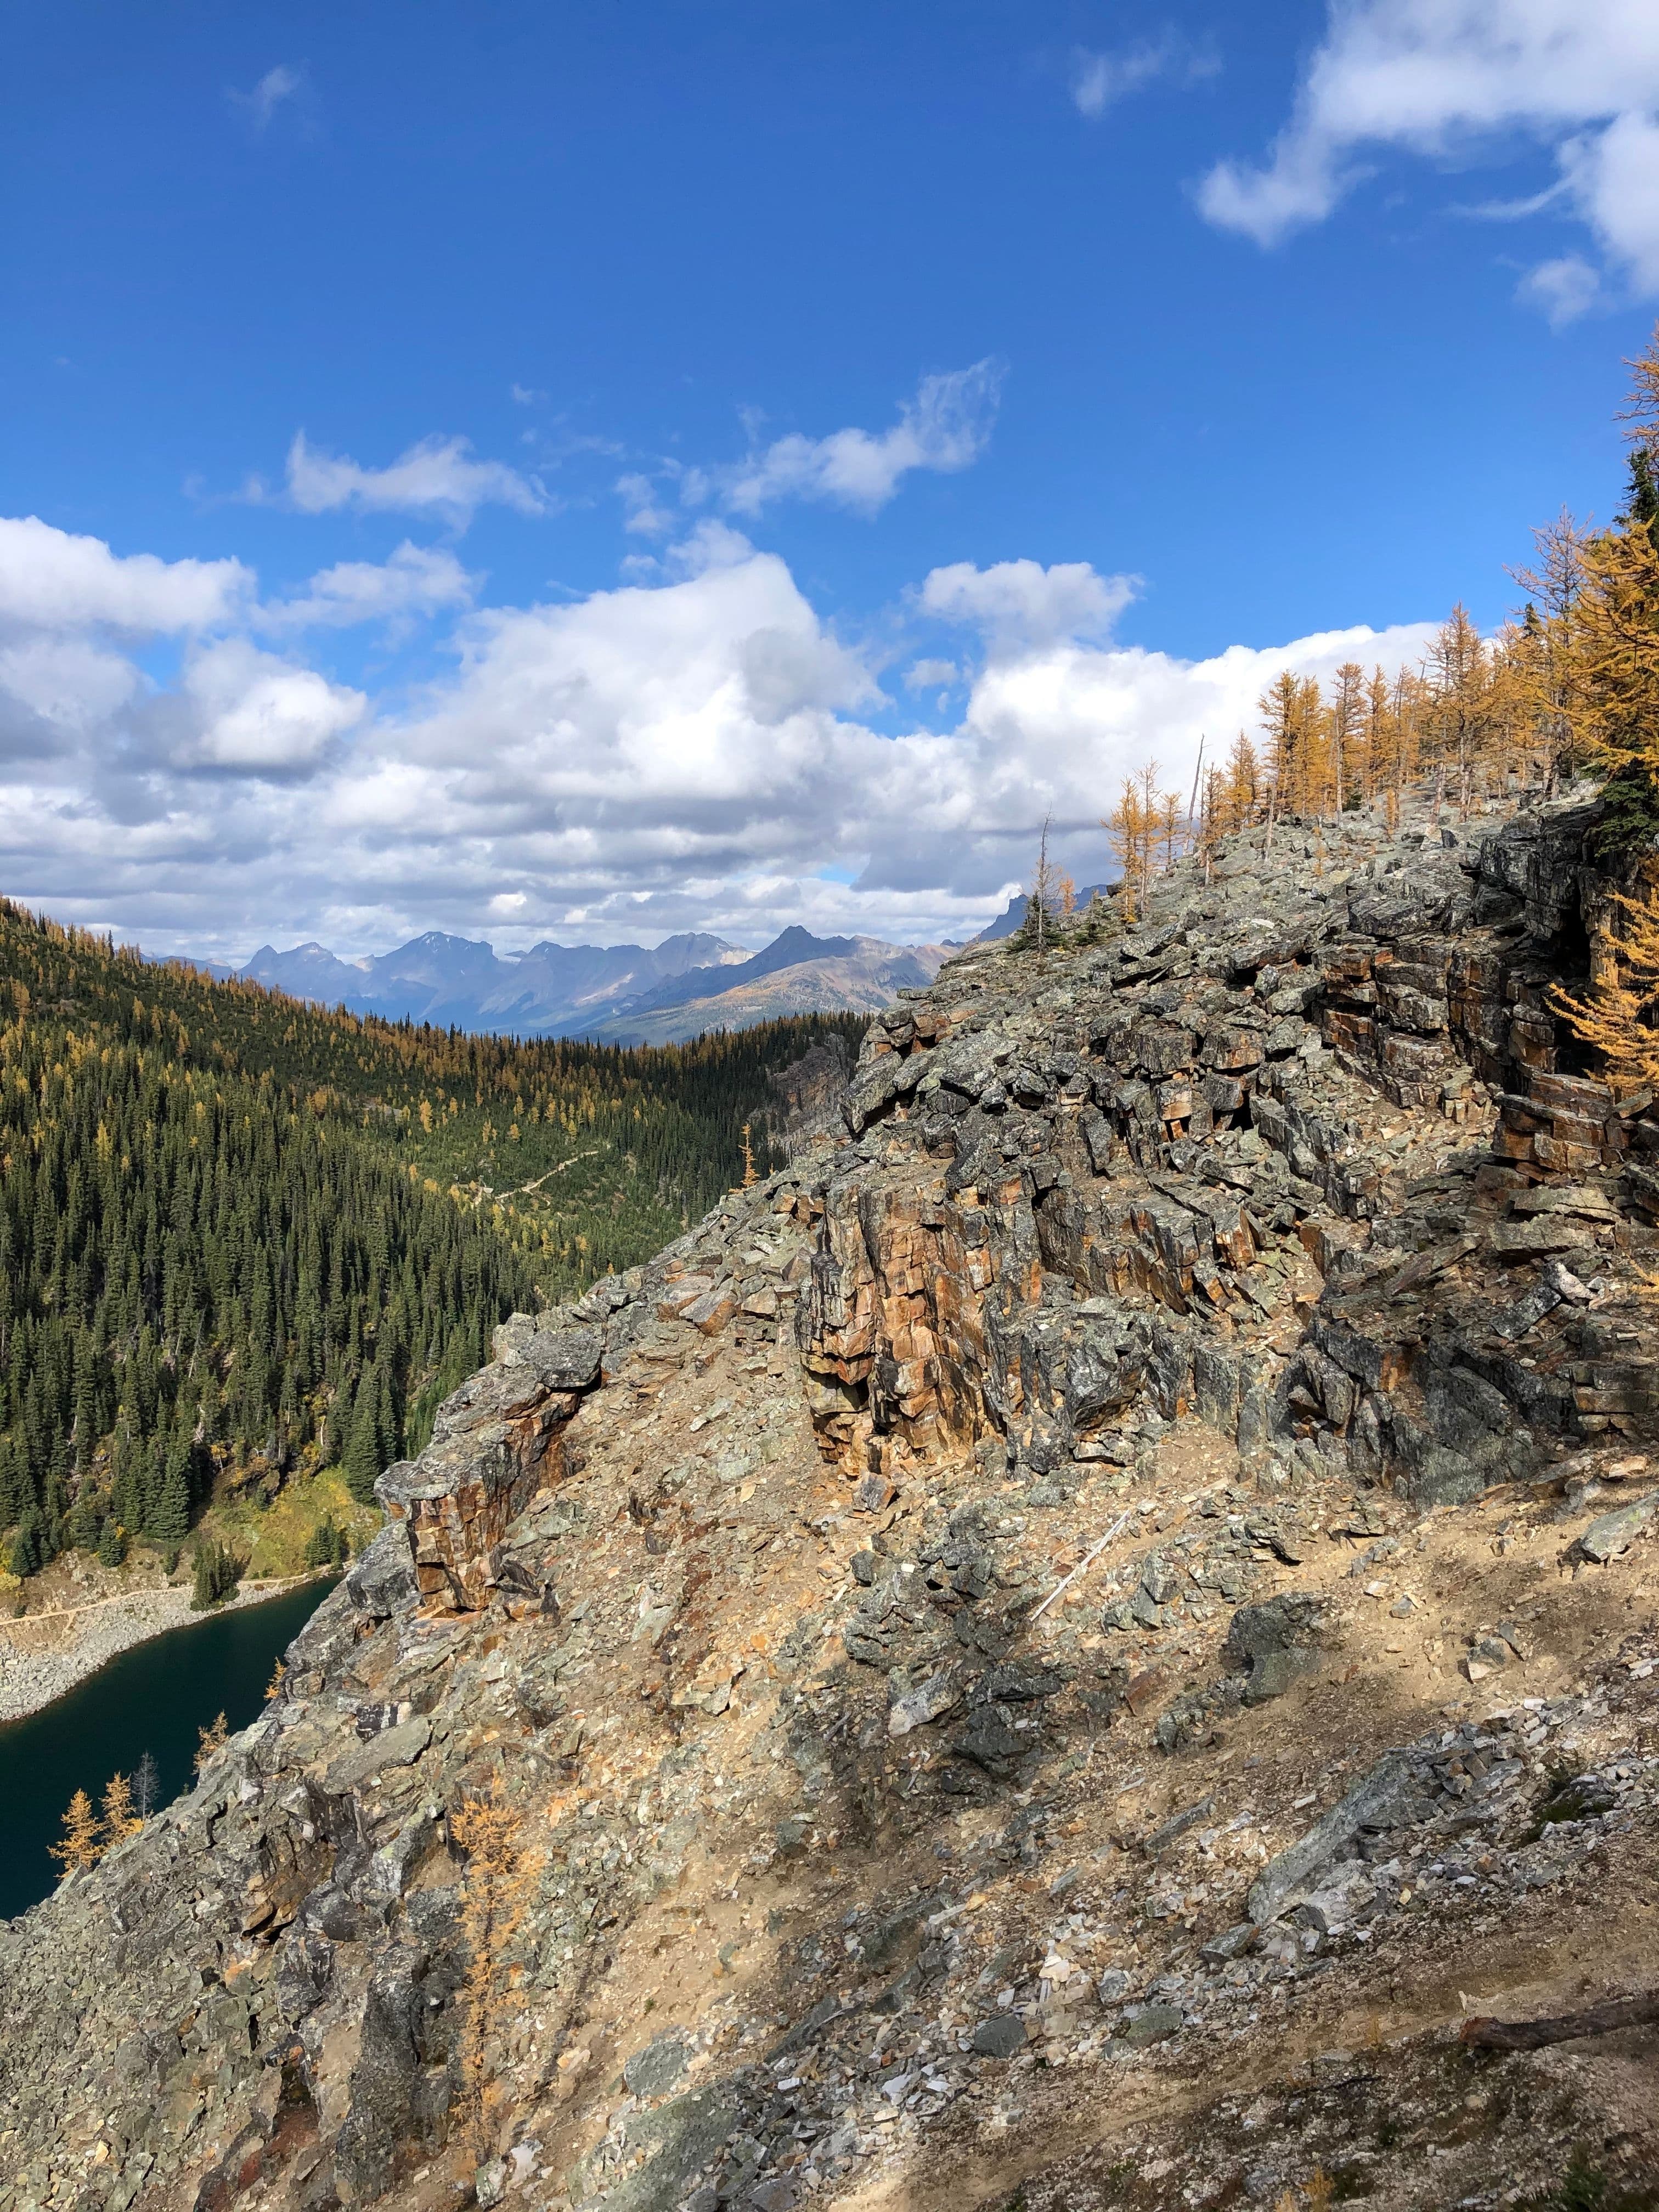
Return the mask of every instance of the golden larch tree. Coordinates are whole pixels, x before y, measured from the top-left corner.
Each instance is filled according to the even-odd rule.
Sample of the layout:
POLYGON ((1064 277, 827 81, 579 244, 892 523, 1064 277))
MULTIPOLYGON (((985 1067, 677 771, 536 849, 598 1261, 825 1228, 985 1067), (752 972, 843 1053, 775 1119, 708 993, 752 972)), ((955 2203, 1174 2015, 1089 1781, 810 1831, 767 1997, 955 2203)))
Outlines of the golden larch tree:
POLYGON ((1360 794, 1364 782, 1364 766, 1365 678, 1360 665, 1348 660, 1337 669, 1327 711, 1334 811, 1340 817, 1352 799, 1360 794))
POLYGON ((198 1775, 228 1740, 228 1717, 221 1711, 210 1727, 198 1728, 198 1747, 192 1759, 195 1770, 198 1775))
POLYGON ((1528 597, 1506 646, 1504 674, 1509 690, 1520 702, 1529 744, 1530 764, 1547 794, 1554 792, 1564 768, 1571 766, 1583 708, 1587 672, 1582 646, 1580 612, 1585 582, 1585 534, 1565 508, 1549 524, 1534 532, 1534 562, 1512 573, 1528 597))
POLYGON ((112 1777, 103 1793, 101 1806, 101 1843, 106 1850, 137 1832, 144 1823, 135 1809, 131 1786, 125 1775, 118 1771, 112 1777))
POLYGON ((50 1855, 58 1862, 64 1875, 88 1869, 98 1860, 104 1847, 97 1816, 85 1789, 76 1789, 62 1819, 63 1840, 48 1847, 50 1855))
POLYGON ((1659 332, 1658 328, 1644 353, 1632 364, 1633 384, 1626 410, 1629 478, 1626 503, 1608 529, 1585 536, 1576 543, 1577 593, 1572 603, 1560 704, 1577 758, 1604 778, 1601 843, 1605 851, 1650 845, 1659 828, 1659 332))
POLYGON ((1659 1089, 1659 1030, 1651 1025, 1659 1006, 1659 908, 1650 890, 1644 899, 1615 893, 1615 904, 1623 917, 1623 932, 1615 938, 1610 929, 1598 947, 1599 985, 1594 1000, 1583 1000, 1559 991, 1553 1001, 1580 1037, 1602 1057, 1614 1092, 1624 1096, 1644 1088, 1659 1089))
POLYGON ((540 1856, 523 1848, 520 1815, 495 1785, 483 1793, 466 1796, 450 1819, 451 1836, 465 1861, 461 1901, 461 1929, 468 1959, 461 1990, 463 2030, 460 2054, 465 2120, 473 2150, 481 2160, 489 2154, 495 2090, 518 1967, 506 1955, 522 1923, 541 1864, 540 1856))
POLYGON ((1491 725, 1492 668, 1487 649, 1467 609, 1460 602, 1437 633, 1427 656, 1433 695, 1431 719, 1437 769, 1435 799, 1437 820, 1449 778, 1455 783, 1461 818, 1468 819, 1491 725))
POLYGON ((1121 886, 1120 896, 1123 921, 1128 925, 1137 920, 1142 848, 1148 831, 1138 781, 1131 777, 1124 779, 1118 805, 1101 825, 1107 830, 1113 853, 1120 866, 1121 886))

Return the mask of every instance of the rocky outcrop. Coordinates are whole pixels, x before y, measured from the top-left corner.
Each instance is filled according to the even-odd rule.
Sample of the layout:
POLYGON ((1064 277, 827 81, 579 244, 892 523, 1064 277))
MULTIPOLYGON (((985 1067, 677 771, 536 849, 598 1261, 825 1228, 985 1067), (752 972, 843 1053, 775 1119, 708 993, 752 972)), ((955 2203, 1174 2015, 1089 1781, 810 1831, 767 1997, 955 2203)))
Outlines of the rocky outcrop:
POLYGON ((0 2208, 480 2206, 642 2212, 927 2200, 942 2175, 974 2202, 1106 2206, 1129 2168, 1146 2211, 1326 2190, 1401 2206, 1543 2196, 1584 2140, 1624 2184, 1653 2136, 1613 2069, 1546 2080, 1547 2055, 1501 2059, 1504 2126, 1483 2134, 1446 2054, 1461 1988, 1491 2009, 1571 2010, 1589 1958, 1620 1989, 1650 1977, 1659 1652, 1651 1601, 1653 1373, 1643 1102, 1609 1099, 1592 1164, 1581 1133, 1519 1129, 1511 1103, 1586 1076, 1548 1013, 1547 981, 1579 974, 1602 884, 1584 857, 1584 815, 1570 807, 1471 829, 1280 824, 1162 883, 1138 927, 1048 953, 975 946, 872 1028, 834 1133, 719 1208, 647 1267, 497 1333, 494 1359, 441 1408, 428 1450, 382 1478, 388 1523, 293 1646, 281 1692, 174 1806, 0 1936, 0 2208), (508 1889, 497 1893, 473 1842, 481 1802, 506 1825, 508 1889), (1304 2124, 1328 2053, 1357 2101, 1304 2124))
POLYGON ((399 1462, 380 1478, 375 1491, 393 1522, 405 1528, 413 1556, 416 1586, 423 1598, 442 1598, 456 1607, 474 1607, 497 1582, 500 1540, 538 1489, 553 1487, 562 1474, 562 1438, 584 1395, 599 1381, 605 1338, 596 1328, 538 1325, 527 1316, 516 1316, 496 1334, 495 1362, 465 1383, 439 1411, 430 1445, 417 1463, 399 1462))
POLYGON ((1641 1096, 1613 1102, 1607 1085, 1564 1068, 1573 1052, 1550 994, 1582 971, 1607 886, 1585 857, 1594 808, 1512 819, 1484 840, 1415 831, 1394 844, 1281 831, 1280 854, 1224 852, 1212 883, 1165 896, 1152 924, 1066 964, 1036 993, 988 951, 954 962, 925 1004, 905 1004, 872 1025, 846 1103, 855 1148, 813 1194, 825 1210, 799 1338, 826 1449, 851 1471, 894 1472, 947 1438, 999 1437, 1013 1463, 1042 1479, 1122 1449, 1126 1411, 1165 1424, 1197 1412, 1254 1458, 1300 1446, 1425 1498, 1472 1493, 1606 1427, 1645 1433, 1656 1413, 1648 1365, 1607 1358, 1572 1261, 1593 1273, 1609 1246, 1642 1243, 1601 1181, 1659 1139, 1641 1096), (1432 1174, 1408 1175, 1423 1115, 1443 1126, 1432 1174), (1553 1315, 1541 1356, 1516 1348, 1553 1315), (1544 1263, 1518 1302, 1519 1274, 1544 1263))

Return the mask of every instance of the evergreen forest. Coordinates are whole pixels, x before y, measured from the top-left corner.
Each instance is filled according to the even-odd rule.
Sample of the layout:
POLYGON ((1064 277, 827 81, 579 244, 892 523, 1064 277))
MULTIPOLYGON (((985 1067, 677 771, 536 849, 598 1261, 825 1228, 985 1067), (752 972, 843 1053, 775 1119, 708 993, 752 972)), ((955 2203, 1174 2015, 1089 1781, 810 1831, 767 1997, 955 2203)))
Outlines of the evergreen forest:
POLYGON ((220 981, 0 902, 0 1556, 21 1576, 76 1546, 117 1564, 135 1536, 176 1551, 211 1498, 226 1487, 269 1499, 291 1474, 337 1465, 363 1503, 382 1467, 422 1449, 439 1402, 488 1356, 491 1328, 509 1313, 560 1299, 661 1248, 743 1176, 747 1143, 766 1166, 768 1077, 834 1030, 855 1048, 864 1017, 803 1017, 675 1047, 632 1048, 467 1036, 315 1009, 241 981, 220 981))

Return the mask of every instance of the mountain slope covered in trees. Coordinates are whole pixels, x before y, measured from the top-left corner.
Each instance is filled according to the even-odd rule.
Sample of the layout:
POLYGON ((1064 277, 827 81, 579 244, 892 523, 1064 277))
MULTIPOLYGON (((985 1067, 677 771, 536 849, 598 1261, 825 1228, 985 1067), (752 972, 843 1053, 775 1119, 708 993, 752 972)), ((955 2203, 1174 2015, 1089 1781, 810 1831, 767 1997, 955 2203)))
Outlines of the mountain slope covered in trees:
POLYGON ((13 1571, 32 1571, 68 1545, 100 1545, 112 1558, 132 1534, 176 1545, 216 1486, 230 1481, 269 1495, 294 1470, 342 1462, 354 1493, 365 1498, 380 1468, 424 1443, 436 1404, 483 1358, 496 1321, 647 1255, 743 1175, 742 1128, 763 1110, 769 1074, 837 1026, 855 1040, 861 1023, 796 1021, 683 1048, 638 1053, 557 1042, 526 1046, 320 1012, 258 988, 162 966, 0 902, 0 1522, 13 1571))

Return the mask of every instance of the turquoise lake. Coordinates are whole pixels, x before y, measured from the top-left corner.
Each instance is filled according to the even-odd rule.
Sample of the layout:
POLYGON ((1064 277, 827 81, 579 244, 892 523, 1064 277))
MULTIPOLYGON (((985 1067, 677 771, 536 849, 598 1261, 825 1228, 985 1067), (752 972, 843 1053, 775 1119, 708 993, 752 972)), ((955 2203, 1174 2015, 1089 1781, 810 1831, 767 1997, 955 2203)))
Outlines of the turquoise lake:
POLYGON ((319 1578, 268 1601, 173 1629, 118 1656, 70 1692, 33 1716, 0 1727, 0 1917, 13 1917, 51 1892, 58 1875, 47 1848, 60 1838, 63 1813, 76 1789, 83 1787, 96 1805, 114 1771, 131 1775, 147 1750, 159 1770, 158 1806, 166 1804, 191 1784, 199 1730, 223 1711, 233 1732, 258 1717, 276 1662, 333 1585, 319 1578))

